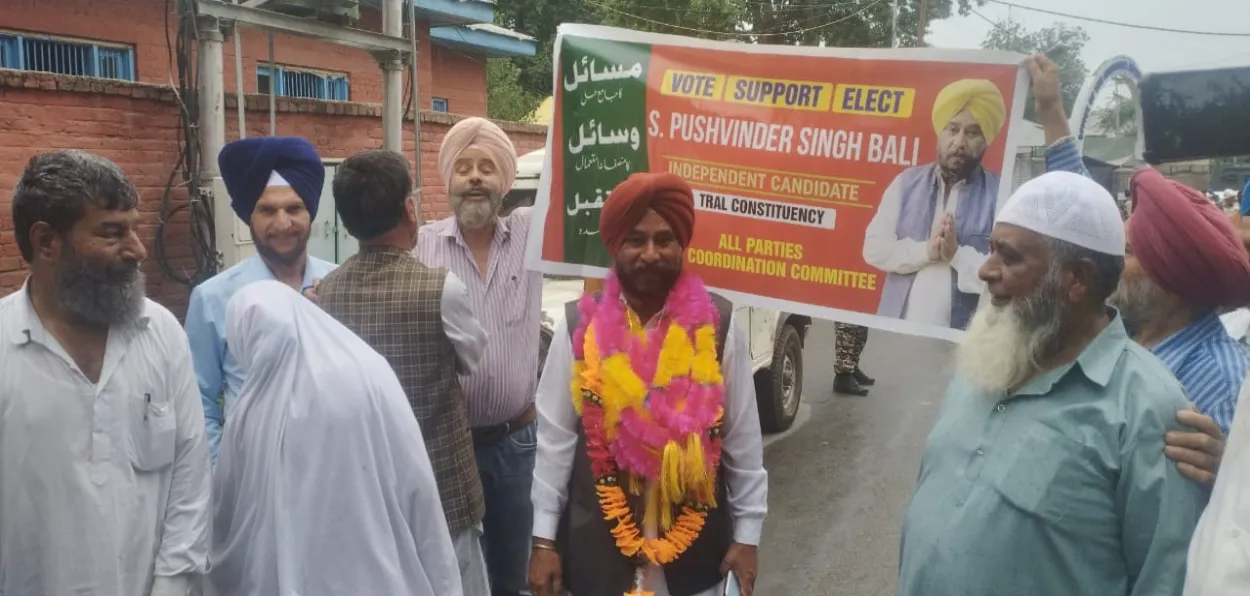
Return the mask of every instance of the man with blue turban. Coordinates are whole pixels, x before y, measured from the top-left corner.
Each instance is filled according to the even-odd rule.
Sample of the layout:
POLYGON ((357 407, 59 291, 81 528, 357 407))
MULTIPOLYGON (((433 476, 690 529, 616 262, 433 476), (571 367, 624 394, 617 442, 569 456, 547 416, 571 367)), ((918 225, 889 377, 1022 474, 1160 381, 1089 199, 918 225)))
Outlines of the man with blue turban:
POLYGON ((315 148, 305 139, 290 137, 254 137, 229 143, 219 152, 218 165, 235 213, 249 228, 256 253, 198 286, 192 291, 186 319, 186 330, 189 337, 203 406, 212 458, 216 461, 226 411, 244 385, 243 370, 227 348, 225 331, 226 307, 232 296, 241 288, 255 281, 276 280, 305 293, 314 283, 334 269, 336 265, 309 256, 306 251, 312 222, 315 218, 325 179, 325 168, 315 148))

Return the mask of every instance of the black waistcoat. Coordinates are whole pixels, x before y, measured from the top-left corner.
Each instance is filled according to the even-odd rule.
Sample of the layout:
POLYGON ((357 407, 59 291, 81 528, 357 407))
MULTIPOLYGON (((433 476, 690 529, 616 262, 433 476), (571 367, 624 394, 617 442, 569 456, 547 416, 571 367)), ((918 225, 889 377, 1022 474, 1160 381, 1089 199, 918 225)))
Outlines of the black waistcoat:
MULTIPOLYGON (((562 514, 556 541, 562 563, 564 587, 572 594, 579 596, 619 596, 633 588, 638 560, 625 557, 618 548, 610 530, 615 523, 604 520, 595 487, 595 482, 586 448, 586 434, 579 420, 578 441, 568 487, 568 501, 562 514)), ((703 530, 693 544, 675 561, 662 567, 671 596, 692 596, 715 586, 722 580, 719 567, 732 542, 733 522, 727 507, 727 496, 722 465, 717 475, 716 499, 718 507, 709 511, 703 530)), ((723 353, 732 313, 732 303, 713 294, 712 299, 720 314, 720 327, 717 331, 717 358, 719 362, 723 353)), ((566 317, 570 334, 574 333, 578 326, 580 314, 575 301, 566 305, 566 317)), ((637 500, 631 499, 633 511, 640 511, 637 500)))

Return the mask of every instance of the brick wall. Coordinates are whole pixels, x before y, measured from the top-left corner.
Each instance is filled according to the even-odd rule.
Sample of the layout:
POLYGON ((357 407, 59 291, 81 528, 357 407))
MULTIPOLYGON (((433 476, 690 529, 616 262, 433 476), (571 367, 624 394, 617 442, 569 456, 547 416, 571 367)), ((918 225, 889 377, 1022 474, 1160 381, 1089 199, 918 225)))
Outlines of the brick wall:
MULTIPOLYGON (((155 0, 0 0, 0 28, 130 45, 135 48, 137 78, 141 83, 166 84, 170 80, 171 64, 166 34, 172 42, 177 34, 177 17, 170 11, 166 29, 166 10, 173 10, 174 0, 155 0)), ((446 98, 453 113, 485 116, 485 62, 481 57, 431 45, 427 26, 419 26, 419 83, 422 109, 430 109, 432 97, 446 98)), ((381 69, 366 51, 306 38, 275 34, 274 59, 276 63, 348 74, 352 102, 381 103, 381 69)), ((268 36, 263 30, 245 28, 242 35, 244 92, 257 92, 257 66, 269 61, 268 36)), ((223 47, 225 89, 231 93, 237 88, 233 40, 228 37, 223 47)), ((362 6, 358 28, 380 31, 380 13, 362 6)))
MULTIPOLYGON (((117 162, 130 176, 140 191, 142 218, 141 236, 151 252, 156 234, 160 204, 165 186, 178 155, 176 103, 172 92, 165 86, 12 71, 0 69, 0 296, 19 288, 25 275, 13 236, 10 199, 18 176, 31 156, 41 151, 76 148, 92 151, 117 162)), ((346 157, 362 149, 382 146, 381 108, 375 104, 334 102, 278 98, 277 134, 309 138, 325 158, 346 157)), ((421 131, 422 175, 424 186, 423 215, 430 220, 447 215, 446 189, 436 169, 437 151, 445 131, 461 117, 423 111, 421 131)), ((180 315, 184 312, 189 289, 165 276, 152 253, 144 267, 149 281, 149 295, 180 315)), ((170 266, 191 269, 187 221, 178 215, 164 228, 170 266)), ((545 140, 545 127, 501 122, 522 154, 541 148, 545 140)), ((268 96, 246 96, 248 136, 260 136, 268 133, 268 96)), ((227 139, 237 138, 234 95, 227 95, 227 139)), ((405 127, 405 152, 412 156, 412 124, 410 118, 405 127)), ((186 200, 185 192, 174 192, 175 205, 186 200)))

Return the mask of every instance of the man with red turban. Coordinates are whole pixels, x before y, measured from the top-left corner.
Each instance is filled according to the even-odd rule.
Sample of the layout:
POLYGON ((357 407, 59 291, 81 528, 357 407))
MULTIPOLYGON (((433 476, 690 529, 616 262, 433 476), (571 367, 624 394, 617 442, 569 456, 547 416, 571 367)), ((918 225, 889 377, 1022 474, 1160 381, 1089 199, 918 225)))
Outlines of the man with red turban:
POLYGON ((709 293, 695 274, 683 271, 684 258, 696 226, 691 186, 673 174, 638 173, 614 188, 601 212, 599 233, 614 263, 602 291, 567 305, 564 319, 557 325, 537 392, 538 454, 533 486, 534 528, 529 580, 534 596, 569 593, 579 596, 653 594, 657 596, 716 596, 731 572, 745 596, 751 596, 757 571, 756 551, 766 511, 767 484, 749 344, 729 301, 709 293))
POLYGON ((1148 348, 1174 372, 1199 410, 1212 417, 1226 434, 1232 421, 1238 393, 1250 366, 1246 351, 1228 334, 1218 316, 1222 309, 1250 304, 1250 262, 1240 236, 1223 213, 1200 192, 1165 178, 1155 169, 1138 171, 1130 183, 1132 211, 1126 226, 1127 252, 1123 277, 1110 303, 1118 308, 1138 343, 1148 348))

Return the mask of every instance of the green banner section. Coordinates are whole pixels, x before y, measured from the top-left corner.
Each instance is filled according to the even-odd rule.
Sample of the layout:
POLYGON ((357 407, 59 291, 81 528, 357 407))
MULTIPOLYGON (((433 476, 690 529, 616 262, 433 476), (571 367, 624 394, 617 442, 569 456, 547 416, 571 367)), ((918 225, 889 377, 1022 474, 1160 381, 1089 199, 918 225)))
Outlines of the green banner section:
POLYGON ((598 234, 600 209, 612 189, 631 174, 648 170, 646 127, 646 96, 651 45, 565 36, 561 46, 558 91, 561 95, 561 114, 562 138, 558 139, 563 157, 564 196, 560 202, 552 200, 552 208, 563 208, 565 262, 609 268, 611 260, 598 234))

